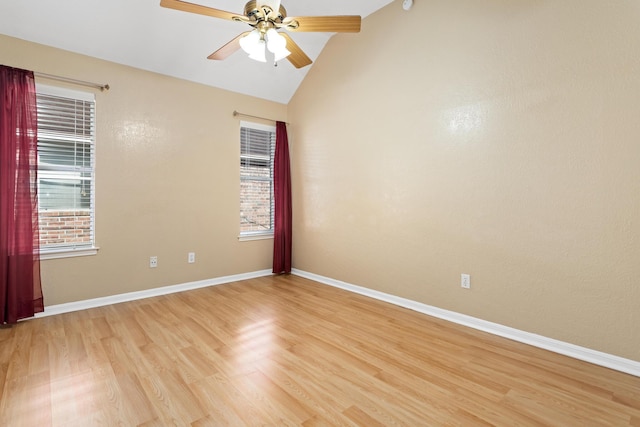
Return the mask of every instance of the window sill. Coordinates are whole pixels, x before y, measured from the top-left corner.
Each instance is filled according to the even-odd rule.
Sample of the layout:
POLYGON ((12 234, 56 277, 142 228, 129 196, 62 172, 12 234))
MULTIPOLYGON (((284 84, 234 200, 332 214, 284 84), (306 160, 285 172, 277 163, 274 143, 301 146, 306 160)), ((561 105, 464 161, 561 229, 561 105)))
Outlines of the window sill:
POLYGON ((99 247, 90 247, 92 248, 73 249, 69 249, 53 250, 45 251, 40 253, 40 260, 44 260, 75 257, 90 256, 97 255, 99 247))
POLYGON ((258 240, 273 239, 274 235, 272 231, 267 233, 263 233, 247 234, 240 235, 238 238, 239 241, 253 241, 258 240))

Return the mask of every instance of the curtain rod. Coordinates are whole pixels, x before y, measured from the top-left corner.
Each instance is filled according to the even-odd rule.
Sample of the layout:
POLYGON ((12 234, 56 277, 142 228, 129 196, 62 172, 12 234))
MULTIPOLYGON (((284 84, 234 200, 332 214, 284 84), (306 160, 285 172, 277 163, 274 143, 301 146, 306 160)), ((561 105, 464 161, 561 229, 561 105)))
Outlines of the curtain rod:
POLYGON ((37 77, 49 79, 64 82, 70 83, 83 86, 96 88, 102 91, 111 89, 108 84, 101 84, 90 82, 59 76, 43 73, 38 72, 34 72, 34 76, 37 77))
MULTIPOLYGON (((239 116, 249 117, 276 122, 278 121, 273 119, 263 117, 246 114, 233 110, 233 115, 234 117, 239 116)), ((289 125, 288 121, 284 123, 287 125, 289 125)))

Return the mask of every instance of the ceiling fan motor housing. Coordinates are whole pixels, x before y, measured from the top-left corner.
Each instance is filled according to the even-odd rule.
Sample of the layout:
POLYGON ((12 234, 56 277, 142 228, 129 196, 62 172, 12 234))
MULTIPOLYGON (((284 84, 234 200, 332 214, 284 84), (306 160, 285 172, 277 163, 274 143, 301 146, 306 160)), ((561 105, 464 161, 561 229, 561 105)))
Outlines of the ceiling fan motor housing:
POLYGON ((278 12, 273 11, 271 7, 267 5, 263 5, 259 6, 258 5, 256 0, 252 0, 247 2, 244 9, 244 15, 250 19, 260 22, 261 21, 270 21, 276 23, 282 23, 286 15, 286 10, 281 4, 278 11, 278 12))

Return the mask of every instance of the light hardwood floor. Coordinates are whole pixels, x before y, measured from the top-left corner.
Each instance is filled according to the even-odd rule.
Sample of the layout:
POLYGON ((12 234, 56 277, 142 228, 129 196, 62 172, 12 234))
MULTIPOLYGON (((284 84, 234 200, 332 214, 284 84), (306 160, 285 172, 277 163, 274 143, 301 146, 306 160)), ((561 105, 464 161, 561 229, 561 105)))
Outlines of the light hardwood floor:
POLYGON ((634 377, 436 319, 415 312, 293 276, 263 278, 33 320, 0 329, 0 426, 263 426, 517 426, 640 426, 640 378, 634 377))

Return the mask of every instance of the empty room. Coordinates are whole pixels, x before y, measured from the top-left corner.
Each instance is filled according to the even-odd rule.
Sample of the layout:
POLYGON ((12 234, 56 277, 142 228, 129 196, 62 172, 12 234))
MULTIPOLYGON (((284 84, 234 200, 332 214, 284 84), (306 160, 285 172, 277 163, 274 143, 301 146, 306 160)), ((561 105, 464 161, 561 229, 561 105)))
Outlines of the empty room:
POLYGON ((0 3, 0 426, 640 426, 640 1, 563 0, 216 0, 60 1, 19 0, 0 3))

